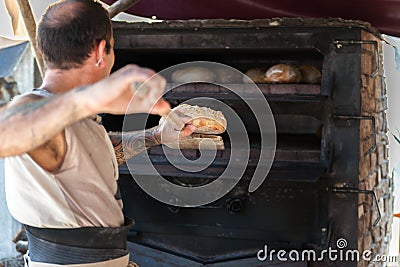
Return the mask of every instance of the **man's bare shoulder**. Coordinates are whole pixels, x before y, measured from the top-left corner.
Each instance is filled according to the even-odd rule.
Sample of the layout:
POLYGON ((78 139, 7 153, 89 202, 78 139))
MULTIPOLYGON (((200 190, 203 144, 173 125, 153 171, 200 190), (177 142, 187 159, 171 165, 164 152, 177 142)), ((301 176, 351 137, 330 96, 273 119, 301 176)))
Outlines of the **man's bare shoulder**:
MULTIPOLYGON (((63 161, 66 151, 64 131, 62 131, 43 144, 28 152, 28 153, 35 162, 47 171, 52 172, 56 171, 61 165, 63 161)), ((25 94, 17 96, 3 108, 6 110, 9 108, 16 108, 21 107, 22 109, 31 103, 33 103, 48 98, 48 97, 41 95, 33 93, 25 93, 25 94)))
POLYGON ((4 109, 11 108, 9 107, 14 107, 19 105, 37 101, 43 99, 44 97, 44 96, 32 93, 26 93, 22 95, 18 95, 11 100, 8 104, 4 106, 4 109))

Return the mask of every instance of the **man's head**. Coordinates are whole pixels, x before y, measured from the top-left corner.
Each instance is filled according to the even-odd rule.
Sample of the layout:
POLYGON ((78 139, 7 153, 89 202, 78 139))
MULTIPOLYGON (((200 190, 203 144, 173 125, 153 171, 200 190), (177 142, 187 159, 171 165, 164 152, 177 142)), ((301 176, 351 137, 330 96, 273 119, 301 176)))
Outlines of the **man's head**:
POLYGON ((105 40, 105 53, 109 54, 111 49, 112 30, 111 23, 108 12, 97 2, 90 0, 64 0, 49 6, 39 23, 37 36, 38 46, 42 53, 47 67, 51 69, 68 69, 80 67, 89 57, 94 48, 98 46, 102 40, 105 40))

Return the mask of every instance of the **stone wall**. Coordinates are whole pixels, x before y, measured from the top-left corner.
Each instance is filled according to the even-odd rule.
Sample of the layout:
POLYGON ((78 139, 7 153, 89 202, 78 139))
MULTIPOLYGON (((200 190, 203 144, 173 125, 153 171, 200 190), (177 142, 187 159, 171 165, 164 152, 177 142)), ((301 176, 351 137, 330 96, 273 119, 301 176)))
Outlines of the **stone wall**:
MULTIPOLYGON (((358 219, 359 217, 358 238, 358 250, 361 252, 368 249, 372 251, 372 255, 388 255, 390 236, 390 232, 393 215, 393 181, 389 174, 388 149, 388 142, 386 116, 387 103, 386 94, 386 89, 383 76, 383 61, 381 40, 374 35, 364 31, 362 33, 362 40, 372 41, 376 41, 378 52, 373 44, 361 44, 362 51, 361 60, 362 67, 361 80, 362 85, 361 92, 361 106, 362 116, 375 118, 375 136, 374 133, 372 120, 364 119, 360 121, 360 137, 359 190, 372 190, 375 192, 380 212, 382 217, 376 226, 372 226, 378 216, 378 212, 373 204, 374 200, 372 196, 367 194, 359 194, 358 219), (374 145, 373 138, 375 138, 376 148, 368 154, 369 148, 374 145)), ((380 266, 379 264, 360 261, 359 266, 380 266)))

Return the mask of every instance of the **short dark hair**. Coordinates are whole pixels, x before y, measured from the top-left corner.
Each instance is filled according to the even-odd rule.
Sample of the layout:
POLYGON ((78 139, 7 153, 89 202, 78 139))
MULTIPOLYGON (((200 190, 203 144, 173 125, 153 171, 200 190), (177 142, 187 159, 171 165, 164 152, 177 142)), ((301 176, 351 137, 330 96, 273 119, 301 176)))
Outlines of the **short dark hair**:
POLYGON ((47 9, 42 17, 38 27, 37 38, 38 46, 43 55, 47 67, 58 69, 68 69, 81 66, 88 57, 95 46, 102 40, 106 40, 106 53, 110 52, 111 46, 110 42, 112 35, 112 28, 109 13, 104 9, 100 3, 92 0, 64 0, 51 5, 47 9))

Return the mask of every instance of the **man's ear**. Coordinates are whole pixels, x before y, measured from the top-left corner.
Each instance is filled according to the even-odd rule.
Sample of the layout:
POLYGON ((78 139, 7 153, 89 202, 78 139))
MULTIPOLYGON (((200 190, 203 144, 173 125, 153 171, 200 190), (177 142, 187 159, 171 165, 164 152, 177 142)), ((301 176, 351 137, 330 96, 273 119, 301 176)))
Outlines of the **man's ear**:
POLYGON ((105 60, 106 48, 106 42, 103 38, 95 48, 95 63, 97 67, 102 67, 105 65, 104 60, 105 60))

